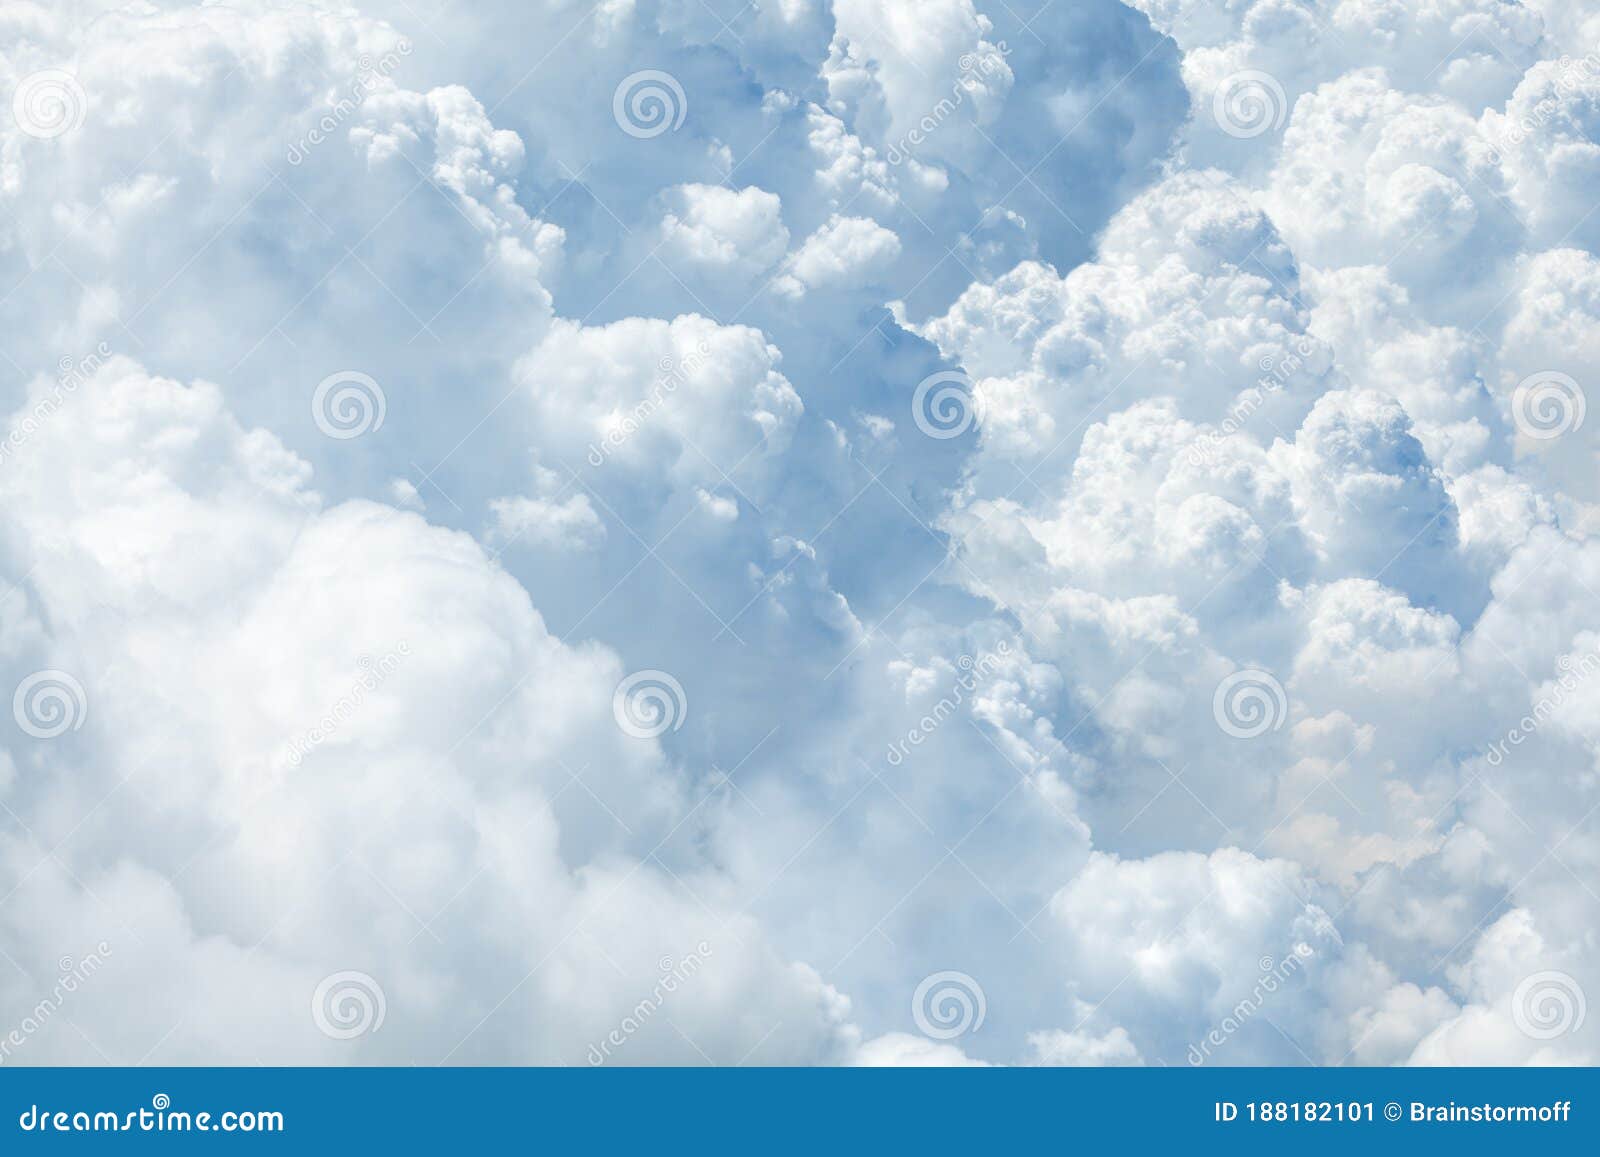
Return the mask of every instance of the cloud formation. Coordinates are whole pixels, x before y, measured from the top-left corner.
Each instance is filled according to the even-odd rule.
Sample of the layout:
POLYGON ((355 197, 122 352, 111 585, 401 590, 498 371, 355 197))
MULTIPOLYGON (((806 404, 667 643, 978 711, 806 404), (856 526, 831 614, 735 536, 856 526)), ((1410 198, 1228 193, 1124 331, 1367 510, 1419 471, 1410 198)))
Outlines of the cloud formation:
POLYGON ((13 8, 0 27, 0 299, 6 378, 0 462, 0 673, 15 699, 0 749, 0 1062, 13 1063, 1593 1064, 1600 684, 1597 419, 1587 413, 1600 346, 1600 21, 1546 0, 1387 4, 834 0, 485 4, 444 17, 388 4, 249 3, 13 8), (92 952, 98 967, 58 1005, 40 999, 92 952))

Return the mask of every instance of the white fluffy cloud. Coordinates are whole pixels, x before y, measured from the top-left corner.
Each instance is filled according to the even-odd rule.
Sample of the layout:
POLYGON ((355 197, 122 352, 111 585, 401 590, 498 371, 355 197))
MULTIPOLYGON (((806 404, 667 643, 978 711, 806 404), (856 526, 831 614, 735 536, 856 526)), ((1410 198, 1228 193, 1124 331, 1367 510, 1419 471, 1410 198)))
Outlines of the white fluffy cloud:
POLYGON ((667 251, 689 265, 712 273, 737 274, 753 277, 772 267, 787 251, 790 236, 781 219, 781 202, 777 196, 754 187, 736 191, 718 186, 690 184, 673 191, 672 205, 663 218, 661 229, 667 251))
POLYGON ((895 234, 867 218, 835 216, 806 240, 796 253, 790 267, 793 276, 802 286, 815 289, 858 284, 863 281, 876 281, 900 254, 901 244, 895 234))
POLYGON ((132 9, 14 6, 0 23, 0 311, 7 374, 0 462, 0 670, 21 698, 0 746, 0 1027, 26 1033, 5 1059, 59 1062, 1080 1064, 1593 1063, 1599 1029, 1574 1009, 1600 989, 1592 940, 1600 739, 1595 363, 1600 360, 1599 19, 1552 1, 990 4, 986 0, 482 5, 452 15, 449 36, 405 3, 196 6, 175 1, 132 9), (345 1040, 311 1009, 321 987, 353 974, 386 1016, 345 1040), (94 952, 103 966, 40 1024, 60 962, 94 952))
MULTIPOLYGON (((162 1045, 171 1060, 327 1057, 329 1043, 300 1015, 321 976, 359 964, 382 984, 401 1030, 374 1036, 369 1060, 456 1054, 576 1063, 622 1019, 664 952, 705 958, 671 1013, 701 1048, 752 1049, 770 1029, 780 1056, 796 1041, 818 1061, 849 1045, 844 1001, 803 968, 783 964, 736 913, 702 909, 652 850, 691 813, 686 783, 655 746, 617 729, 610 694, 625 673, 614 653, 554 640, 519 586, 468 537, 366 501, 326 508, 303 485, 309 472, 266 431, 242 429, 208 384, 185 387, 117 359, 84 385, 39 434, 4 485, 6 508, 16 510, 10 556, 37 578, 41 602, 28 608, 38 640, 9 661, 74 671, 87 693, 88 728, 74 735, 70 783, 52 780, 49 747, 25 749, 9 806, 33 812, 33 825, 7 835, 4 852, 16 882, 5 924, 8 954, 42 969, 44 945, 113 944, 95 1000, 125 1013, 87 1033, 107 1054, 134 1058, 192 1015, 205 1029, 162 1045), (236 984, 250 985, 249 1013, 212 1008, 236 984), (746 987, 772 994, 772 1018, 759 1027, 746 987), (516 1003, 479 1036, 473 1030, 505 993, 516 1003), (572 993, 574 972, 592 978, 597 964, 609 975, 572 993)), ((690 1059, 690 1046, 658 1023, 620 1055, 630 1060, 690 1059)), ((27 995, 27 976, 7 978, 8 1001, 27 995)))

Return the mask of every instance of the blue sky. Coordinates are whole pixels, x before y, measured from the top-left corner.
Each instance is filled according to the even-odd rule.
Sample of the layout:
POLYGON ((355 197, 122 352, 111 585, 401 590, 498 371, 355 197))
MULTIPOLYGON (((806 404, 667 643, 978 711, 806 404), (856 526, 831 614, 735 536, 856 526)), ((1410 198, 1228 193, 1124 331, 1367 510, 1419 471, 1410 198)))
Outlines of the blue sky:
POLYGON ((11 4, 0 26, 0 317, 6 440, 0 444, 0 655, 15 724, 0 739, 0 1027, 3 1063, 1214 1064, 1593 1063, 1600 708, 1595 422, 1584 418, 1600 349, 1600 17, 1555 0, 996 2, 973 0, 551 0, 533 4, 11 4))

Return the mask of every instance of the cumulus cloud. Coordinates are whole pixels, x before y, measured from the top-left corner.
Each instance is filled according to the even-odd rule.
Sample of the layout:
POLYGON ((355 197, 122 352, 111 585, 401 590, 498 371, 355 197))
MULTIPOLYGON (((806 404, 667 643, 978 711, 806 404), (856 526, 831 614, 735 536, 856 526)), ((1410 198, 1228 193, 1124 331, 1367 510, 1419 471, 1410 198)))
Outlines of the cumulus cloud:
POLYGON ((689 265, 715 273, 739 273, 752 277, 774 265, 788 249, 789 235, 781 220, 781 204, 778 196, 754 187, 736 191, 717 186, 691 184, 674 191, 672 208, 663 216, 661 231, 668 251, 689 265))
POLYGON ((850 0, 473 6, 443 36, 405 3, 197 6, 176 1, 112 11, 20 7, 0 25, 0 320, 7 375, 0 457, 0 670, 16 698, 0 748, 0 1015, 24 1036, 4 1058, 54 1063, 1585 1064, 1596 1058, 1593 874, 1600 733, 1595 383, 1600 337, 1596 17, 1552 0, 1309 4, 850 0), (35 1014, 62 965, 95 955, 94 974, 43 1024, 35 1014))
POLYGON ((802 286, 814 289, 876 280, 901 253, 901 245, 895 234, 867 218, 835 216, 808 239, 795 254, 790 266, 793 278, 802 286))
MULTIPOLYGON (((688 813, 687 786, 654 745, 618 730, 610 701, 624 668, 604 647, 569 648, 553 638, 519 586, 470 539, 389 507, 360 501, 327 508, 302 487, 308 471, 267 432, 239 427, 211 386, 182 387, 120 359, 106 366, 41 435, 32 469, 7 474, 5 501, 72 530, 41 540, 39 522, 18 522, 11 548, 43 580, 34 613, 51 627, 25 661, 75 671, 94 714, 73 763, 81 772, 29 830, 7 837, 6 858, 17 869, 7 950, 39 967, 41 946, 116 914, 100 936, 118 945, 99 1000, 140 1005, 99 1047, 120 1053, 191 1014, 211 1022, 205 1036, 171 1042, 172 1058, 317 1057, 328 1047, 300 1014, 318 978, 363 963, 396 1005, 413 1004, 410 1028, 373 1039, 373 1060, 423 1056, 427 1048, 575 1063, 633 1003, 617 1004, 654 969, 659 949, 690 953, 708 936, 698 996, 687 978, 676 1017, 714 1008, 745 984, 776 984, 817 1003, 819 1047, 844 1047, 843 1001, 801 967, 749 956, 752 929, 714 921, 691 935, 671 871, 645 858, 688 813), (589 987, 559 1033, 519 1034, 511 1025, 560 1004, 569 973, 608 956, 619 962, 614 997, 589 987), (203 1007, 234 983, 250 983, 262 1021, 255 1028, 203 1007), (89 883, 47 854, 68 835, 108 856, 89 883), (530 979, 513 1012, 478 1041, 470 1032, 521 973, 530 979), (211 527, 230 526, 241 544, 215 552, 215 566, 196 565, 195 537, 218 543, 211 527), (114 754, 120 748, 160 765, 141 788, 114 754), (126 789, 122 807, 90 813, 94 798, 126 789), (94 627, 108 607, 121 607, 123 632, 94 627), (168 974, 159 991, 142 988, 139 977, 158 965, 168 974), (140 839, 113 852, 117 832, 133 829, 140 839), (497 931, 486 912, 520 912, 497 931), (40 940, 25 931, 42 918, 51 931, 40 940), (184 980, 220 971, 196 992, 184 980), (626 896, 653 914, 628 917, 626 896)), ((34 749, 13 807, 51 799, 46 748, 34 749)), ((638 1060, 671 1056, 670 1031, 657 1024, 623 1055, 638 1060)), ((692 1035, 708 1048, 732 1026, 692 1035)), ((7 982, 20 1000, 31 976, 7 982)))

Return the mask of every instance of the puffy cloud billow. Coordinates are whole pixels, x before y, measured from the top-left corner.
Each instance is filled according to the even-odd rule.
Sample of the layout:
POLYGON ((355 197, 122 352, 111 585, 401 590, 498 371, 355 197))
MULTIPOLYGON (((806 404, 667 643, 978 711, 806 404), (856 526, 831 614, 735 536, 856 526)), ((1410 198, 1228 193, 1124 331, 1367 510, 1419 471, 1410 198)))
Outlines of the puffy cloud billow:
POLYGON ((455 5, 247 1, 226 5, 9 4, 0 20, 0 680, 13 708, 0 737, 0 1064, 1589 1064, 1600 1060, 1600 945, 1600 544, 1600 27, 1600 19, 1556 0, 1245 1, 713 0, 455 5))

